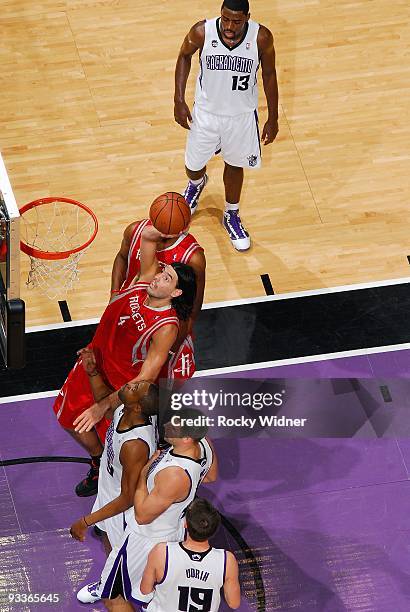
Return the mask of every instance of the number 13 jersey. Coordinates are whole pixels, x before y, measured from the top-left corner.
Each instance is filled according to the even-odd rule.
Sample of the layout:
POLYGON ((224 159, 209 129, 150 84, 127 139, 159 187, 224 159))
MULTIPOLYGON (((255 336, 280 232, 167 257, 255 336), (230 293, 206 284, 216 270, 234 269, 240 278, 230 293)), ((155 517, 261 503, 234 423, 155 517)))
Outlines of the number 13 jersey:
POLYGON ((257 43, 259 24, 253 21, 248 21, 245 26, 244 32, 241 40, 231 48, 223 40, 219 29, 220 25, 220 18, 205 20, 205 36, 204 45, 200 55, 200 71, 197 79, 195 97, 195 103, 200 109, 213 114, 225 116, 232 116, 255 111, 258 104, 258 93, 256 73, 259 65, 259 57, 257 43))
POLYGON ((203 612, 218 612, 220 604, 220 590, 225 581, 226 559, 226 550, 211 548, 204 552, 197 553, 184 547, 183 543, 167 542, 167 548, 164 575, 161 582, 156 585, 154 597, 147 607, 147 612, 185 612, 197 610, 203 612))

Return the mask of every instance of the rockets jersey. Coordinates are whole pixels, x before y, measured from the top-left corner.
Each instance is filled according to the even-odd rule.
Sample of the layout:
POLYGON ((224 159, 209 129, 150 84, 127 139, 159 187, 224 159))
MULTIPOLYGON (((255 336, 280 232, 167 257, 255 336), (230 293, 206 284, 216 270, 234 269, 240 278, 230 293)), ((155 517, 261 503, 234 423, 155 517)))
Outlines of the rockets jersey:
MULTIPOLYGON (((176 239, 172 245, 156 252, 157 259, 160 264, 168 265, 177 262, 188 264, 191 257, 198 249, 203 250, 194 237, 188 233, 184 233, 176 239)), ((133 280, 140 272, 140 257, 141 235, 143 228, 152 224, 149 219, 145 219, 137 223, 132 234, 128 258, 126 277, 121 289, 127 288, 133 280)))
POLYGON ((155 542, 170 541, 181 541, 184 536, 184 517, 186 509, 195 497, 198 487, 212 465, 213 453, 208 441, 204 437, 199 443, 201 450, 201 456, 198 460, 175 454, 172 447, 161 454, 158 458, 150 467, 147 478, 147 486, 149 494, 153 490, 156 475, 161 471, 170 467, 178 467, 183 469, 188 475, 191 481, 190 490, 186 498, 179 502, 174 503, 149 524, 139 525, 136 520, 133 507, 125 512, 125 516, 127 525, 131 531, 155 542))
POLYGON ((153 598, 146 608, 147 612, 158 612, 196 610, 205 610, 209 612, 218 612, 220 604, 220 590, 225 581, 226 561, 226 551, 222 549, 209 548, 207 551, 199 553, 185 548, 182 542, 167 542, 164 576, 161 581, 156 584, 153 598))
POLYGON ((137 376, 147 355, 151 340, 154 333, 164 326, 170 324, 179 327, 179 322, 175 311, 170 305, 159 308, 153 308, 146 305, 148 282, 140 282, 130 288, 122 291, 112 298, 103 314, 91 344, 95 354, 98 368, 113 388, 118 389, 124 384, 137 376))
POLYGON ((119 431, 125 407, 121 406, 114 412, 114 416, 107 431, 104 450, 101 458, 98 485, 98 494, 92 511, 94 511, 102 507, 120 495, 121 491, 122 465, 120 461, 120 453, 123 444, 131 440, 141 440, 146 444, 149 459, 155 451, 157 446, 156 433, 156 416, 148 417, 146 424, 136 425, 123 431, 119 431))
POLYGON ((256 111, 258 104, 257 71, 259 64, 259 56, 257 42, 259 24, 253 21, 248 21, 245 27, 244 37, 240 43, 230 48, 223 40, 219 30, 220 17, 205 21, 205 36, 204 45, 200 54, 200 70, 197 80, 195 94, 195 105, 200 109, 216 115, 227 116, 232 116, 256 111))

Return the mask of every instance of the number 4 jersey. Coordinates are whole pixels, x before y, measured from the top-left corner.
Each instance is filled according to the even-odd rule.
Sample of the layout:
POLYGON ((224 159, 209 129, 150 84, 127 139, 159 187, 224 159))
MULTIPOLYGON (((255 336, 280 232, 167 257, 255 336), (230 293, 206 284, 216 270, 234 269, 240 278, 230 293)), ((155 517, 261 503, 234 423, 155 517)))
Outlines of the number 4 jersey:
POLYGON ((200 57, 200 70, 196 84, 195 103, 200 109, 216 115, 233 116, 257 110, 258 100, 258 93, 256 73, 259 65, 259 57, 257 43, 259 24, 252 21, 247 21, 242 38, 235 46, 229 47, 223 40, 220 31, 220 18, 205 20, 205 37, 204 44, 200 57))
POLYGON ((218 612, 220 603, 220 590, 225 581, 226 559, 226 550, 211 548, 201 553, 186 549, 182 543, 173 543, 167 542, 167 546, 164 576, 161 582, 156 585, 154 597, 146 608, 147 612, 189 612, 193 611, 204 612, 218 612))

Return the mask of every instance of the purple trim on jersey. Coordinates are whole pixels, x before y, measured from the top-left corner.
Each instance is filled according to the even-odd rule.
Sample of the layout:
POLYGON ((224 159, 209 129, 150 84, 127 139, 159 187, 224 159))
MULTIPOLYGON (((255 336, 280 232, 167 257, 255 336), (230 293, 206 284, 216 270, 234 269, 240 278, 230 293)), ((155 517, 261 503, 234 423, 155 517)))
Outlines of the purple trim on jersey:
POLYGON ((127 568, 127 547, 129 536, 128 536, 119 551, 114 561, 113 566, 105 583, 101 595, 101 599, 111 599, 111 595, 116 576, 119 570, 121 571, 122 584, 123 588, 123 594, 125 599, 129 599, 131 592, 131 583, 127 568))
POLYGON ((155 583, 155 586, 158 585, 162 584, 165 581, 168 571, 169 556, 168 549, 168 545, 166 545, 166 558, 165 562, 164 573, 162 578, 160 582, 155 583))
POLYGON ((223 585, 225 582, 226 574, 227 556, 227 552, 228 551, 224 550, 224 561, 223 578, 223 585))
POLYGON ((188 475, 190 482, 190 488, 188 493, 186 497, 182 500, 178 502, 173 502, 176 503, 181 503, 187 500, 191 492, 192 488, 192 479, 189 473, 185 468, 184 470, 187 475, 188 475))
POLYGON ((257 131, 259 148, 260 156, 262 156, 262 153, 260 141, 259 122, 257 110, 255 108, 254 113, 254 115, 256 123, 256 127, 257 131))
POLYGON ((200 67, 199 82, 200 88, 203 89, 202 87, 203 71, 202 54, 202 49, 201 52, 199 56, 199 63, 200 67))
POLYGON ((143 601, 133 598, 135 597, 129 596, 127 599, 127 601, 129 601, 133 603, 139 607, 139 609, 143 610, 147 610, 147 607, 150 602, 143 601))

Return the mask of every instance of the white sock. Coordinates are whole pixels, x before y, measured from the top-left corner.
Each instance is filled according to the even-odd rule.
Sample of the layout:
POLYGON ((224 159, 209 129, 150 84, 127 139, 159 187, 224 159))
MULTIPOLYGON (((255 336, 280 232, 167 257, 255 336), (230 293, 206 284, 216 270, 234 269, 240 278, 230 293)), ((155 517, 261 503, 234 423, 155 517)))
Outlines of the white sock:
POLYGON ((190 179, 189 180, 194 186, 198 186, 203 180, 203 176, 202 178, 196 180, 190 179))
POLYGON ((239 209, 239 203, 231 203, 225 202, 225 211, 238 211, 239 209))

